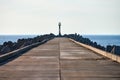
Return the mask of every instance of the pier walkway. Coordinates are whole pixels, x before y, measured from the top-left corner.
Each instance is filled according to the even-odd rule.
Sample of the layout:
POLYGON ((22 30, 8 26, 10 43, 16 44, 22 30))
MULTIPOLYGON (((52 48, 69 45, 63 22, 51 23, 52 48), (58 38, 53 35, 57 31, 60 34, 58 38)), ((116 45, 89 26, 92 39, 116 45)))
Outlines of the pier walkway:
POLYGON ((32 49, 25 53, 21 56, 5 64, 0 66, 0 80, 120 80, 120 63, 115 62, 105 57, 95 53, 85 48, 84 48, 77 44, 71 41, 67 38, 56 38, 49 41, 48 42, 37 47, 32 49))

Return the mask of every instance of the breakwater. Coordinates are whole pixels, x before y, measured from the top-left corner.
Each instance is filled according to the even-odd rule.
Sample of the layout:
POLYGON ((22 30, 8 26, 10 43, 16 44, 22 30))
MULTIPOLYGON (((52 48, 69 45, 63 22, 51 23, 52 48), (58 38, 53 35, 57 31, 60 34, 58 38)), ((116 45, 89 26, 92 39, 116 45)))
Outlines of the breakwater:
POLYGON ((75 40, 84 44, 90 45, 91 46, 105 51, 108 52, 118 55, 120 55, 120 46, 116 45, 111 45, 103 46, 98 43, 93 41, 88 38, 86 38, 78 34, 70 34, 60 35, 62 36, 55 35, 51 33, 51 34, 44 35, 33 37, 35 38, 29 38, 25 39, 27 38, 18 39, 17 42, 7 41, 9 42, 4 42, 3 45, 0 45, 0 55, 10 52, 14 50, 16 50, 25 46, 26 46, 30 45, 34 43, 44 41, 42 40, 56 37, 64 37, 71 38, 75 40))
POLYGON ((41 42, 45 40, 49 40, 55 37, 55 35, 53 34, 44 34, 46 35, 37 36, 33 38, 26 38, 18 39, 17 42, 8 41, 3 43, 3 45, 0 45, 0 55, 13 51, 24 47, 30 45, 35 44, 33 43, 41 42))

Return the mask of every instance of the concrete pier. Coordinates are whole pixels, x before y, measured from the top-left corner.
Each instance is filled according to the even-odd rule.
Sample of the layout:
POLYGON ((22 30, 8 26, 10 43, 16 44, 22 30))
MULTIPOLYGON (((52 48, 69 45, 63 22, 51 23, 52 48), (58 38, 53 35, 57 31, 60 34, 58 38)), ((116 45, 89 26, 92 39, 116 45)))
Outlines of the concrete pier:
POLYGON ((118 63, 110 59, 96 53, 73 42, 67 38, 56 38, 52 40, 51 40, 46 43, 39 46, 30 50, 19 57, 5 64, 0 66, 0 80, 120 80, 120 63, 118 63))

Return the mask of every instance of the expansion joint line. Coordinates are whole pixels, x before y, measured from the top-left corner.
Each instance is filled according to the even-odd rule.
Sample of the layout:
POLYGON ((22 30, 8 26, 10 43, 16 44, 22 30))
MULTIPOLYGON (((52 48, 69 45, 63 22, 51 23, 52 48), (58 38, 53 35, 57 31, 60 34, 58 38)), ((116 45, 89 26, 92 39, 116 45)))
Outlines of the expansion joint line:
POLYGON ((60 80, 61 80, 61 64, 60 53, 60 49, 61 51, 60 46, 60 38, 58 43, 59 51, 59 57, 58 55, 59 61, 59 76, 60 80))

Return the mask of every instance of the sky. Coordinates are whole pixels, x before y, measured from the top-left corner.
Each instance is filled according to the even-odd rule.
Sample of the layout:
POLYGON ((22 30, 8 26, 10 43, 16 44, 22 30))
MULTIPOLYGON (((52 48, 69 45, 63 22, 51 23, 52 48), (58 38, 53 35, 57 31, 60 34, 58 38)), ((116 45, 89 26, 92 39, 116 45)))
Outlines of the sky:
POLYGON ((120 0, 0 0, 0 34, 24 34, 22 35, 29 34, 47 34, 51 33, 58 34, 58 22, 61 22, 62 26, 61 25, 62 30, 62 34, 69 34, 73 33, 84 34, 94 34, 92 35, 101 34, 120 34, 120 0))

